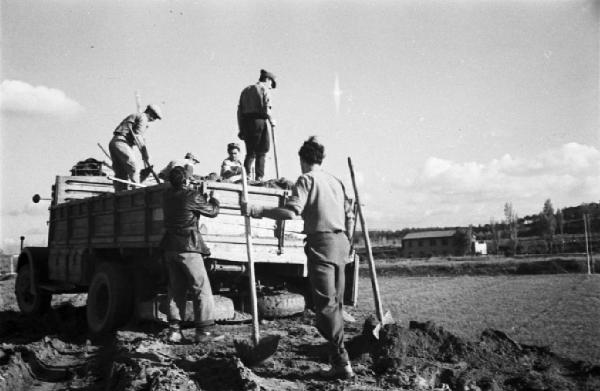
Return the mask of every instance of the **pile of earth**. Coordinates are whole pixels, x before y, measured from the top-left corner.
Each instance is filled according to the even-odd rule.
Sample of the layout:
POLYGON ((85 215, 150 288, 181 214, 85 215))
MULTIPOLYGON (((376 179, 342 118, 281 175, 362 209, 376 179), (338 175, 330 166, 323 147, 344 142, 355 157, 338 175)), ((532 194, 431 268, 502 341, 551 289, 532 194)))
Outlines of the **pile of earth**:
POLYGON ((373 369, 377 375, 379 387, 405 389, 490 390, 532 390, 600 390, 600 366, 581 361, 574 361, 556 355, 546 348, 519 344, 502 331, 487 329, 482 332, 478 341, 469 341, 462 339, 431 322, 410 322, 408 329, 395 324, 383 326, 379 334, 379 342, 371 334, 376 323, 375 319, 366 319, 363 334, 352 339, 348 344, 349 350, 356 363, 362 363, 373 369))

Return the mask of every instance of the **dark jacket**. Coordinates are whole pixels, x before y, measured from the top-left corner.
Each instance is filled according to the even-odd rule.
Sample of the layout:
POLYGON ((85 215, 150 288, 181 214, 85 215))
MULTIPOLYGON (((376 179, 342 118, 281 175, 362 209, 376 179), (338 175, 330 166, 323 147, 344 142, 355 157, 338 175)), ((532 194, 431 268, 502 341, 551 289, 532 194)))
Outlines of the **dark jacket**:
POLYGON ((199 192, 195 190, 170 188, 165 191, 163 195, 163 210, 165 233, 160 244, 161 248, 166 251, 189 252, 197 252, 207 256, 210 255, 210 250, 204 242, 198 228, 198 222, 200 215, 211 217, 216 217, 219 212, 219 201, 213 198, 207 202, 204 196, 199 192))

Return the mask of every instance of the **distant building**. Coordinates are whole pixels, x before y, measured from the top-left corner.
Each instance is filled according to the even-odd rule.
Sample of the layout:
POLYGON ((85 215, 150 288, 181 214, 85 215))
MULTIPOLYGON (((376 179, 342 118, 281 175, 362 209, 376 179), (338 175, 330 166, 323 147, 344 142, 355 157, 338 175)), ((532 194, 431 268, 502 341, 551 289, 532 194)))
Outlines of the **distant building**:
POLYGON ((487 245, 486 241, 481 240, 477 240, 473 243, 474 247, 474 254, 479 255, 487 255, 487 245))
POLYGON ((424 258, 436 256, 463 256, 473 249, 473 245, 475 238, 472 234, 468 244, 460 241, 459 231, 455 230, 440 230, 438 231, 432 231, 412 232, 405 235, 402 240, 403 253, 405 257, 412 258, 424 258))

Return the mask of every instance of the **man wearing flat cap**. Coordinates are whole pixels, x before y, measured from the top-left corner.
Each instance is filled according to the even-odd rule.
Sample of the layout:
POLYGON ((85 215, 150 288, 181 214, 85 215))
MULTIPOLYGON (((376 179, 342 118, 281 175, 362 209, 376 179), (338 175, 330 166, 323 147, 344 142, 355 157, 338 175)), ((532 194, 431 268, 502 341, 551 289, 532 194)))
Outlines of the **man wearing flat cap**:
POLYGON ((199 230, 198 223, 200 216, 215 218, 219 212, 219 201, 212 196, 208 199, 198 190, 188 188, 189 181, 193 176, 193 168, 189 165, 183 166, 177 165, 169 172, 168 177, 171 186, 164 191, 162 204, 163 210, 163 221, 165 232, 159 246, 163 249, 169 275, 168 294, 169 308, 168 312, 169 330, 167 337, 168 341, 176 343, 181 342, 183 338, 180 328, 180 324, 185 315, 187 290, 192 291, 193 312, 196 331, 194 338, 195 342, 205 342, 223 339, 224 335, 215 331, 215 306, 210 283, 204 264, 204 257, 210 256, 210 250, 205 243, 199 230))
POLYGON ((190 151, 185 155, 184 159, 180 159, 172 160, 159 172, 158 177, 164 180, 168 180, 169 174, 174 167, 180 166, 185 168, 189 166, 194 170, 195 165, 199 163, 199 161, 190 151))
POLYGON ((255 84, 248 86, 241 93, 237 113, 238 125, 239 131, 238 135, 240 139, 244 140, 246 147, 246 156, 244 161, 244 165, 247 172, 251 172, 251 168, 255 160, 255 180, 262 180, 264 176, 265 158, 270 149, 270 139, 269 126, 275 128, 275 121, 272 117, 271 110, 271 101, 270 90, 276 88, 276 82, 274 74, 263 69, 260 73, 259 81, 255 84))
MULTIPOLYGON (((150 122, 152 122, 157 119, 162 119, 161 111, 157 105, 150 104, 146 108, 144 112, 131 114, 121 121, 121 122, 113 132, 113 137, 109 144, 109 150, 111 157, 114 172, 116 178, 132 182, 138 182, 136 172, 137 170, 134 156, 133 147, 138 146, 144 160, 148 162, 149 158, 145 144, 144 133, 150 122)), ((114 181, 115 192, 127 190, 129 185, 120 182, 114 181)))

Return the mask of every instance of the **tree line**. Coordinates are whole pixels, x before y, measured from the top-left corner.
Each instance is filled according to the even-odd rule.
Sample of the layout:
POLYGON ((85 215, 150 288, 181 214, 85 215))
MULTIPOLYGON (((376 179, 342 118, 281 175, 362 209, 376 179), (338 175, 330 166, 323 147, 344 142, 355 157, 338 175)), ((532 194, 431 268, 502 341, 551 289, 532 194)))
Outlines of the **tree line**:
POLYGON ((463 227, 443 227, 405 228, 398 230, 370 230, 370 237, 374 245, 387 245, 391 246, 400 245, 402 239, 407 233, 440 230, 448 230, 453 229, 459 232, 472 232, 478 240, 486 241, 489 253, 503 253, 507 254, 530 253, 585 252, 585 235, 587 230, 589 242, 592 251, 600 251, 600 203, 587 203, 576 206, 555 209, 551 200, 547 199, 541 207, 541 210, 537 213, 520 217, 511 202, 505 202, 503 219, 499 220, 490 217, 490 223, 463 227))

